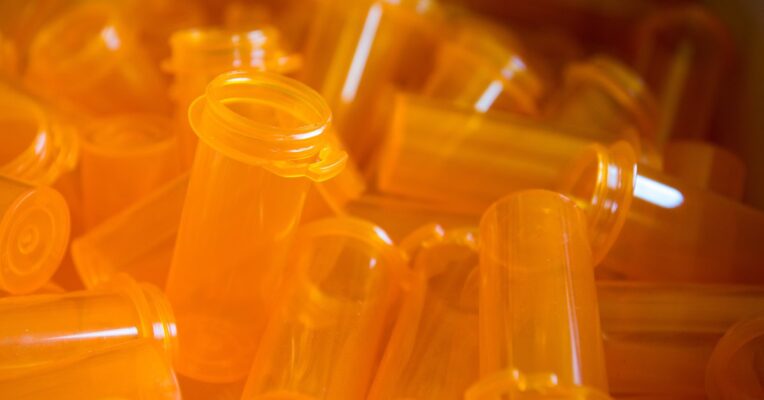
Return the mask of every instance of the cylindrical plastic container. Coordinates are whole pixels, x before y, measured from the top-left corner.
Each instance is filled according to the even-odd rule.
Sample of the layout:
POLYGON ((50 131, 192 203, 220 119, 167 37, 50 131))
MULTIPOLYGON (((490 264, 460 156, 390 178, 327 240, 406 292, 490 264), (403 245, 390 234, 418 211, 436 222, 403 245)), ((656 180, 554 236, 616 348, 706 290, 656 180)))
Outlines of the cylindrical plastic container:
POLYGON ((406 276, 405 257, 380 228, 366 221, 348 218, 318 220, 299 229, 291 264, 290 278, 278 309, 270 320, 251 370, 242 399, 364 399, 383 349, 386 330, 394 318, 393 311, 406 276))
POLYGON ((176 367, 180 373, 204 381, 234 381, 246 375, 255 352, 282 274, 287 253, 300 218, 306 194, 312 181, 327 180, 341 171, 348 155, 329 146, 325 133, 331 117, 329 108, 320 95, 297 81, 271 73, 250 71, 224 73, 208 84, 205 95, 194 101, 189 111, 191 125, 200 140, 192 170, 166 290, 178 317, 180 352, 176 367))
POLYGON ((62 360, 89 354, 115 344, 144 338, 152 340, 167 351, 165 356, 169 361, 175 348, 176 333, 174 317, 169 304, 158 288, 147 284, 139 284, 123 276, 97 290, 6 298, 0 299, 0 353, 0 377, 5 377, 62 360))
POLYGON ((415 277, 411 281, 405 299, 368 396, 368 400, 397 399, 438 400, 462 400, 467 388, 479 378, 478 341, 478 293, 479 285, 477 241, 477 232, 472 229, 455 229, 446 231, 440 226, 432 225, 413 232, 404 242, 415 240, 420 243, 411 250, 413 272, 415 277), (432 233, 417 240, 423 229, 432 233))
POLYGON ((100 2, 85 2, 75 6, 38 33, 29 50, 29 60, 25 75, 26 85, 63 108, 68 108, 81 113, 99 115, 129 112, 165 112, 169 110, 166 84, 144 49, 139 45, 135 34, 116 8, 109 4, 100 2))
POLYGON ((761 268, 761 261, 764 257, 764 247, 759 245, 764 234, 764 213, 728 198, 700 189, 642 165, 635 172, 636 164, 618 153, 595 145, 590 151, 584 153, 569 169, 560 190, 575 198, 588 214, 590 234, 596 260, 604 259, 603 267, 610 271, 633 280, 709 283, 730 283, 753 284, 764 282, 764 272, 761 268), (632 180, 614 180, 614 176, 632 176, 632 180), (613 182, 623 181, 614 191, 613 182))
POLYGON ((607 398, 608 386, 605 367, 591 248, 586 230, 585 215, 572 201, 560 194, 541 190, 523 191, 503 198, 488 209, 480 222, 480 300, 479 325, 480 369, 483 379, 470 389, 467 398, 491 398, 488 393, 505 393, 509 397, 521 399, 592 399, 607 398), (550 393, 569 394, 561 397, 550 393), (580 392, 590 393, 586 395, 573 395, 580 392), (500 382, 503 387, 493 386, 500 382))
POLYGON ((730 328, 726 334, 719 341, 708 363, 706 379, 706 387, 709 400, 755 399, 764 397, 764 383, 761 365, 761 358, 764 351, 764 318, 761 313, 757 317, 741 321, 730 328))
POLYGON ((731 152, 716 145, 706 142, 694 140, 671 140, 664 148, 664 170, 667 174, 677 178, 682 181, 738 201, 742 200, 745 187, 746 168, 741 159, 731 152))
POLYGON ((83 202, 84 223, 87 228, 91 228, 152 192, 179 174, 180 166, 176 137, 172 129, 170 120, 160 116, 138 114, 119 116, 103 119, 95 123, 83 132, 80 171, 83 202))
POLYGON ((160 287, 164 287, 171 262, 188 184, 188 174, 184 174, 100 224, 82 236, 74 239, 71 246, 72 257, 80 278, 87 288, 93 288, 111 279, 119 273, 124 273, 141 282, 148 282, 160 287))
POLYGON ((19 59, 17 49, 15 43, 7 37, 0 33, 0 77, 16 77, 19 72, 19 59))
POLYGON ((698 3, 665 8, 652 13, 642 20, 636 30, 636 44, 635 66, 656 95, 660 110, 660 123, 656 138, 660 145, 673 138, 696 139, 708 139, 710 126, 725 77, 732 64, 733 48, 734 44, 726 26, 706 8, 698 3))
POLYGON ((149 341, 140 340, 132 343, 106 347, 85 357, 57 359, 52 364, 23 373, 7 377, 0 377, 0 391, 4 398, 19 400, 44 400, 49 399, 78 400, 129 399, 154 400, 180 400, 181 396, 176 378, 169 361, 161 349, 149 341))
POLYGON ((70 234, 70 216, 66 201, 58 192, 47 187, 35 187, 23 182, 0 176, 0 291, 16 294, 31 293, 46 284, 59 266, 67 248, 70 234))
POLYGON ((175 117, 184 165, 190 167, 193 162, 197 139, 188 122, 188 109, 193 100, 204 93, 205 86, 220 73, 236 69, 251 69, 274 72, 281 74, 289 74, 299 69, 301 65, 301 57, 287 52, 281 40, 279 31, 271 27, 265 27, 261 29, 246 31, 228 31, 210 28, 181 30, 173 34, 170 41, 173 54, 166 67, 174 76, 172 92, 176 106, 175 117))

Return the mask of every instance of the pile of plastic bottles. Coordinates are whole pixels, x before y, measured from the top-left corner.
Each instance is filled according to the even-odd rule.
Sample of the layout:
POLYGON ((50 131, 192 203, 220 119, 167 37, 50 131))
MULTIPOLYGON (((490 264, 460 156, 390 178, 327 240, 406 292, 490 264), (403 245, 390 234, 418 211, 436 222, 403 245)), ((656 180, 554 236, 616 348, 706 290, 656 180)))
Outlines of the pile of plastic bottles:
POLYGON ((405 0, 265 0, 248 2, 188 0, 2 0, 0 12, 0 399, 181 399, 422 400, 764 399, 764 212, 743 202, 746 168, 738 156, 718 145, 718 116, 738 52, 728 25, 698 3, 650 1, 540 0, 534 2, 405 0))

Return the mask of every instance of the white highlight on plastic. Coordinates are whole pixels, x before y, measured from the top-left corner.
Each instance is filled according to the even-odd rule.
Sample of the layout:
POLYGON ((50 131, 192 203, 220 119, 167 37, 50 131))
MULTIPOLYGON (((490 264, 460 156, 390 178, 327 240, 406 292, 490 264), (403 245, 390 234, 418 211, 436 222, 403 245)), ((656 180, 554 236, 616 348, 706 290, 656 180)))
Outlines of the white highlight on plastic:
POLYGON ((491 107, 503 90, 504 86, 501 80, 495 80, 491 82, 491 83, 481 96, 479 100, 474 105, 475 110, 482 113, 487 111, 491 107))
POLYGON ((351 102, 355 98, 362 74, 364 70, 378 29, 382 14, 382 7, 380 3, 375 3, 369 10, 360 39, 353 58, 348 75, 342 90, 341 99, 345 102, 351 102))
POLYGON ((640 175, 637 175, 634 192, 634 196, 641 199, 663 208, 675 208, 683 204, 684 198, 681 192, 671 187, 640 175))
POLYGON ((58 336, 50 338, 51 341, 58 340, 73 340, 94 339, 98 339, 112 337, 137 337, 139 332, 137 327, 126 327, 124 328, 119 328, 79 333, 70 335, 58 336))
POLYGON ((107 26, 101 31, 101 35, 107 47, 111 50, 117 50, 121 46, 121 42, 113 26, 107 26))

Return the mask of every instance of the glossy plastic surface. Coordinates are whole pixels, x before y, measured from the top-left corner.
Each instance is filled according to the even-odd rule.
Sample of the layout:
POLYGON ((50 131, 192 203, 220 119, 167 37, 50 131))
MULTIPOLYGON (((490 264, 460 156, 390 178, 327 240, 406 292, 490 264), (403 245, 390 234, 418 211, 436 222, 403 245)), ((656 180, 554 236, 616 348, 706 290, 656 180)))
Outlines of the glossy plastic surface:
POLYGON ((206 93, 192 104, 190 111, 191 125, 200 139, 186 197, 174 255, 166 290, 177 314, 180 350, 176 367, 180 373, 202 381, 234 381, 246 375, 267 319, 293 235, 299 221, 310 182, 326 180, 338 174, 343 168, 346 154, 331 147, 324 134, 331 117, 328 106, 318 94, 299 82, 271 73, 250 71, 223 73, 208 85, 206 93))
POLYGON ((438 225, 421 228, 429 230, 430 234, 421 239, 415 238, 422 233, 419 229, 403 242, 414 240, 419 244, 411 251, 413 273, 415 277, 411 282, 403 305, 368 397, 369 400, 393 399, 442 400, 462 399, 467 388, 478 379, 478 292, 479 286, 477 240, 475 231, 471 229, 458 229, 445 231, 438 225))
POLYGON ((86 2, 74 7, 45 28, 37 35, 29 50, 29 61, 25 74, 25 80, 28 86, 60 106, 73 109, 80 113, 101 115, 122 112, 163 112, 169 109, 165 83, 146 52, 139 44, 129 22, 124 20, 115 7, 106 3, 86 2))
POLYGON ((671 138, 704 139, 710 136, 710 126, 721 90, 733 61, 734 44, 727 28, 710 10, 698 4, 670 7, 654 12, 642 21, 637 29, 635 62, 636 68, 656 94, 661 112, 657 141, 664 143, 671 138))
POLYGON ((565 192, 571 194, 587 212, 597 260, 604 257, 603 267, 619 275, 633 280, 656 281, 757 284, 764 282, 764 272, 761 268, 761 261, 764 257, 764 247, 759 245, 764 234, 764 213, 725 197, 686 184, 641 164, 633 180, 633 197, 623 190, 631 185, 620 185, 620 190, 613 190, 609 176, 629 176, 636 164, 624 162, 603 162, 607 157, 605 148, 581 157, 569 171, 565 192), (624 225, 619 234, 610 221, 622 220, 624 225), (599 243, 613 243, 608 254, 605 246, 595 246, 599 243))
POLYGON ((393 317, 392 311, 406 276, 404 256, 379 227, 362 220, 342 218, 321 220, 300 228, 292 258, 290 278, 279 307, 269 323, 252 367, 242 399, 363 399, 365 395, 382 352, 385 332, 393 317))
POLYGON ((730 328, 726 334, 719 341, 708 363, 706 386, 709 400, 754 399, 764 397, 764 373, 761 362, 764 351, 764 318, 761 313, 757 317, 741 321, 730 328))
POLYGON ((733 153, 725 149, 707 142, 691 140, 671 140, 664 148, 664 170, 667 174, 677 178, 684 182, 739 201, 742 200, 746 181, 746 168, 742 161, 733 153))
POLYGON ((0 378, 9 376, 68 358, 79 357, 98 351, 111 345, 144 338, 150 339, 166 351, 165 358, 169 361, 175 348, 176 333, 173 313, 165 297, 156 287, 146 284, 138 284, 128 278, 122 277, 96 290, 87 291, 14 297, 0 299, 0 333, 3 339, 0 343, 0 378))
POLYGON ((30 293, 45 285, 59 266, 67 247, 70 233, 70 214, 65 200, 58 192, 47 187, 35 187, 23 182, 0 176, 0 291, 16 294, 30 293))
POLYGON ((757 287, 718 285, 695 285, 628 282, 598 282, 597 286, 610 388, 612 394, 616 397, 637 396, 654 396, 664 398, 680 398, 705 395, 706 368, 715 345, 728 329, 738 321, 764 312, 764 289, 757 287))
POLYGON ((171 128, 171 122, 163 117, 139 114, 137 115, 124 115, 100 120, 84 130, 80 171, 83 199, 84 221, 86 228, 91 228, 150 193, 179 174, 180 166, 176 137, 171 128))
POLYGON ((475 214, 479 214, 494 201, 515 190, 534 188, 553 188, 566 165, 587 145, 587 141, 546 124, 494 114, 479 114, 443 103, 415 96, 400 94, 395 98, 394 113, 387 139, 381 155, 377 183, 381 192, 425 200, 475 214))
POLYGON ((175 76, 172 91, 175 103, 175 122, 179 137, 184 165, 188 167, 192 164, 198 139, 188 123, 188 109, 194 99, 203 94, 208 83, 218 75, 224 72, 236 69, 250 69, 268 71, 283 74, 291 73, 300 68, 302 61, 300 56, 286 52, 279 31, 271 27, 265 27, 261 29, 246 31, 228 31, 210 28, 182 30, 173 34, 171 40, 172 56, 166 67, 175 76))
POLYGON ((0 391, 4 398, 19 400, 45 400, 49 399, 72 400, 134 399, 147 400, 180 400, 181 397, 176 378, 169 361, 162 350, 149 341, 136 341, 106 348, 85 357, 60 359, 50 365, 19 375, 8 377, 0 377, 0 391))
POLYGON ((486 211, 480 223, 480 369, 483 379, 472 388, 467 398, 491 398, 502 393, 518 398, 606 398, 608 387, 605 368, 591 249, 588 240, 584 213, 570 200, 557 193, 539 190, 521 192, 501 199, 486 211), (566 394, 545 396, 544 392, 566 394), (586 397, 575 393, 586 392, 586 397))
POLYGON ((0 77, 15 77, 19 72, 19 58, 17 49, 15 43, 0 32, 0 77))
POLYGON ((175 241, 180 223, 182 211, 189 179, 188 174, 184 174, 92 229, 86 234, 73 240, 71 247, 72 256, 80 278, 86 287, 92 288, 107 281, 119 273, 124 273, 141 282, 148 282, 160 287, 164 287, 172 259, 175 241))

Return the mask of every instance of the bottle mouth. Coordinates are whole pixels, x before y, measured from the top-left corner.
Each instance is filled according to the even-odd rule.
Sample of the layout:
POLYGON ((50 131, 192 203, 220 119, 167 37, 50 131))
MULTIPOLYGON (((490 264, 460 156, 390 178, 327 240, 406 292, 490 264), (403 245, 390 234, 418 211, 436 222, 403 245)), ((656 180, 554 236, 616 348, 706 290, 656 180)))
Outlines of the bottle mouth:
POLYGON ((332 146, 326 135, 331 119, 331 112, 325 100, 316 92, 298 81, 269 72, 245 71, 232 71, 221 74, 208 85, 205 94, 194 101, 189 110, 189 120, 192 128, 202 141, 217 151, 244 163, 261 166, 283 177, 307 177, 316 181, 322 181, 337 175, 344 167, 347 157, 345 152, 332 146))
POLYGON ((758 317, 742 321, 732 326, 717 344, 707 364, 706 377, 706 389, 711 400, 727 399, 760 398, 764 393, 764 318, 758 317))
POLYGON ((608 148, 595 144, 587 147, 568 167, 558 186, 560 192, 572 198, 585 212, 588 224, 587 228, 594 264, 598 265, 606 256, 619 234, 625 222, 631 205, 637 173, 637 159, 632 146, 621 140, 608 148))
POLYGON ((465 393, 465 400, 494 400, 502 398, 521 399, 572 400, 613 400, 610 396, 594 388, 583 386, 561 386, 557 384, 557 376, 552 373, 545 374, 543 373, 526 375, 515 369, 497 372, 482 379, 468 389, 465 393))
POLYGON ((642 136, 655 140, 658 132, 658 109, 657 104, 644 81, 634 72, 624 65, 611 58, 601 56, 597 56, 588 61, 573 64, 564 71, 566 86, 571 87, 580 84, 594 85, 610 95, 622 108, 631 114, 642 136))
POLYGON ((130 157, 167 151, 176 146, 176 137, 172 129, 172 124, 170 120, 160 116, 136 114, 103 119, 90 126, 82 135, 82 147, 85 152, 106 157, 130 157))
POLYGON ((0 218, 0 289, 12 294, 24 294, 33 292, 46 284, 59 266, 67 248, 70 232, 70 215, 66 200, 56 191, 47 187, 29 188, 13 201, 0 218))

